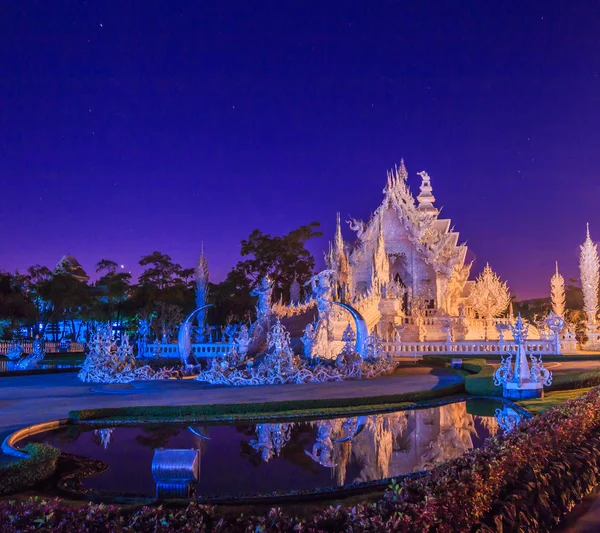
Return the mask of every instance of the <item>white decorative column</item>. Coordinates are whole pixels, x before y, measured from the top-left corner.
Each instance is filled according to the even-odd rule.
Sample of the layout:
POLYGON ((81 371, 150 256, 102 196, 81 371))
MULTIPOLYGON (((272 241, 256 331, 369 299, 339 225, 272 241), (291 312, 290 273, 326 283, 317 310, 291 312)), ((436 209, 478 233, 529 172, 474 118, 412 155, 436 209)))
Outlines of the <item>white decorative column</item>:
POLYGON ((514 367, 512 361, 512 354, 502 359, 501 366, 494 372, 494 385, 503 387, 503 397, 513 399, 520 399, 539 398, 543 397, 543 385, 549 386, 552 381, 552 374, 542 365, 541 356, 530 355, 531 361, 531 369, 526 352, 526 342, 528 331, 528 327, 519 315, 514 326, 511 327, 516 347, 514 367))

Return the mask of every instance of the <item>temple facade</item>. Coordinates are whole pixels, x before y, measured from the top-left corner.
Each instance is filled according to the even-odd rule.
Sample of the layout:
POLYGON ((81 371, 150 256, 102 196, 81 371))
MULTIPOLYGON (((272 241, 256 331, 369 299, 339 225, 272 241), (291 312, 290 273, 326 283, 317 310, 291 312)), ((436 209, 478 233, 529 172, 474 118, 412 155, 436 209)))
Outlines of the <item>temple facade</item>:
MULTIPOLYGON (((494 326, 503 319, 479 316, 470 304, 469 297, 475 282, 469 280, 471 264, 466 262, 467 247, 460 240, 449 219, 441 218, 436 206, 429 175, 420 171, 421 182, 418 196, 414 197, 407 184, 408 174, 403 161, 400 166, 389 172, 382 202, 367 222, 353 219, 347 222, 357 236, 353 243, 345 242, 342 236, 340 217, 338 213, 336 233, 326 255, 327 267, 334 272, 335 285, 333 298, 353 305, 365 317, 370 330, 389 340, 422 341, 488 339, 498 339, 501 332, 494 326)), ((507 299, 506 312, 510 312, 507 299)))

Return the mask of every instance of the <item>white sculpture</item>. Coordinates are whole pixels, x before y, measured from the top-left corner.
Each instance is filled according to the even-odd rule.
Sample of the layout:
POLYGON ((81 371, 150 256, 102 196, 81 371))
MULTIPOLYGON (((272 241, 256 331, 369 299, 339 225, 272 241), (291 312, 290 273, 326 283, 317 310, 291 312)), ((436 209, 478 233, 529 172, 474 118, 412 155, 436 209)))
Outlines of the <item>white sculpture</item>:
POLYGON ((45 357, 45 351, 39 337, 36 337, 33 343, 33 349, 32 353, 23 358, 15 364, 15 368, 21 370, 26 370, 35 368, 45 357))
POLYGON ((558 262, 556 262, 556 270, 551 279, 551 300, 553 313, 559 317, 565 317, 565 304, 566 300, 565 291, 565 285, 563 276, 559 274, 558 266, 558 262))
POLYGON ((600 265, 598 255, 597 247, 590 237, 589 223, 587 229, 586 239, 581 248, 579 267, 584 303, 584 307, 587 317, 587 326, 588 342, 585 348, 594 349, 600 341, 600 335, 598 332, 598 323, 597 319, 598 309, 598 291, 600 275, 600 265))
POLYGON ((505 282, 502 282, 497 274, 493 272, 488 263, 484 269, 476 280, 469 297, 469 303, 482 319, 486 320, 485 337, 487 341, 488 327, 488 321, 495 317, 499 316, 506 311, 510 303, 511 299, 509 291, 505 282))
POLYGON ((250 349, 257 352, 264 344, 268 330, 271 326, 272 311, 271 310, 271 301, 273 288, 271 280, 266 276, 261 279, 256 287, 249 293, 253 296, 257 296, 256 317, 255 322, 251 325, 249 333, 251 338, 251 342, 250 349))
POLYGON ((20 342, 18 341, 13 341, 10 345, 7 354, 6 352, 6 356, 9 360, 13 360, 20 359, 23 354, 23 349, 20 342))
POLYGON ((312 359, 315 355, 314 351, 314 347, 316 340, 316 333, 318 322, 316 321, 311 323, 310 323, 305 327, 301 341, 303 344, 303 350, 304 356, 308 359, 312 359))
MULTIPOLYGON (((227 360, 219 357, 214 358, 209 369, 200 372, 196 379, 214 384, 237 385, 251 385, 340 381, 347 379, 359 379, 363 377, 369 378, 388 373, 394 370, 396 364, 389 353, 370 361, 364 360, 354 351, 351 355, 341 354, 335 362, 330 364, 311 364, 294 355, 291 348, 289 334, 278 319, 267 336, 268 349, 258 365, 249 365, 244 369, 232 367, 227 360)), ((378 345, 373 353, 379 353, 378 345)))
POLYGON ((546 319, 545 322, 546 327, 550 330, 552 334, 552 338, 554 345, 554 353, 561 355, 562 351, 560 339, 560 335, 565 328, 565 321, 563 317, 552 312, 551 312, 546 319))
POLYGON ((537 398, 543 396, 543 387, 551 384, 553 375, 542 365, 541 356, 531 355, 532 366, 530 370, 526 352, 526 343, 528 331, 528 327, 519 315, 514 326, 511 327, 516 349, 514 368, 512 364, 512 355, 503 358, 499 367, 494 374, 494 385, 503 387, 503 395, 508 398, 515 399, 537 398))
POLYGON ((88 346, 86 357, 78 376, 81 381, 95 383, 128 383, 135 380, 144 380, 165 379, 171 376, 172 372, 165 369, 156 371, 148 366, 138 367, 127 335, 123 335, 120 344, 113 338, 111 324, 107 323, 98 326, 88 346))

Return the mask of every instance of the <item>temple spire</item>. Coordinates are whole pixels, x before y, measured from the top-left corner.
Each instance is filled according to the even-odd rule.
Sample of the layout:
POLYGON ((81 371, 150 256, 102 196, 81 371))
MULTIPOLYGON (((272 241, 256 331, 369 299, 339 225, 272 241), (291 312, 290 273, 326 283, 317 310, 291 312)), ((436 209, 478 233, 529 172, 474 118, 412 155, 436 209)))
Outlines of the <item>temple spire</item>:
POLYGON ((334 241, 334 252, 338 258, 344 251, 344 243, 341 230, 341 223, 340 214, 338 211, 337 216, 336 225, 336 229, 334 241))
POLYGON ((417 199, 419 204, 417 208, 421 211, 428 212, 433 214, 437 214, 438 212, 437 208, 434 207, 435 198, 432 193, 432 189, 429 175, 424 171, 417 173, 422 178, 422 182, 420 188, 420 193, 417 199))
POLYGON ((401 179, 402 181, 406 181, 408 177, 408 174, 404 161, 403 157, 401 160, 399 169, 397 174, 397 178, 401 179))

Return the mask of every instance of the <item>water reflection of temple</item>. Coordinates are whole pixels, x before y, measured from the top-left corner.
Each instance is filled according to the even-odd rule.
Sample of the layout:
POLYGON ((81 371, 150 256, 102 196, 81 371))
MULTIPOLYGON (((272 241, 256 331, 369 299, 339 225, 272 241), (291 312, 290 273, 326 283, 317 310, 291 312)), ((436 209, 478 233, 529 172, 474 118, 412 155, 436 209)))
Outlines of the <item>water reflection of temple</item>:
MULTIPOLYGON (((431 469, 434 465, 459 457, 476 445, 473 439, 497 433, 498 425, 493 416, 475 416, 469 413, 465 401, 438 407, 382 414, 299 423, 310 428, 314 435, 312 448, 303 452, 322 467, 329 468, 337 485, 376 480, 431 469)), ((277 457, 290 439, 293 423, 279 424, 257 424, 256 429, 256 439, 251 441, 251 446, 260 453, 266 463, 273 457, 277 457)))
MULTIPOLYGON (((354 437, 333 446, 332 454, 333 469, 336 483, 340 485, 355 482, 376 480, 429 469, 436 464, 450 460, 460 456, 474 447, 474 438, 477 433, 475 418, 477 418, 483 432, 492 435, 496 433, 498 427, 494 417, 475 417, 467 412, 466 402, 445 405, 440 407, 369 416, 354 437), (358 468, 358 475, 350 474, 350 464, 358 468)), ((341 436, 341 431, 334 432, 341 436)))

